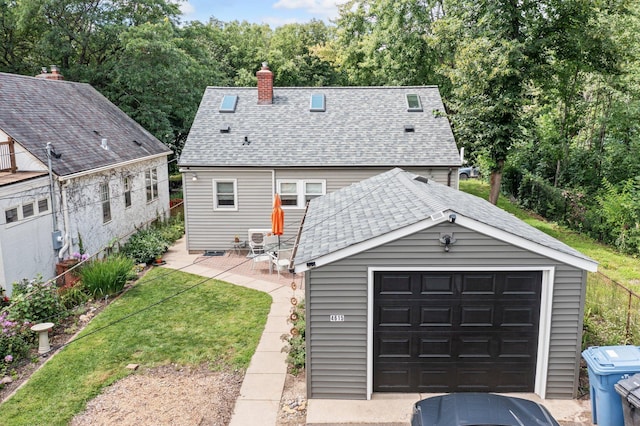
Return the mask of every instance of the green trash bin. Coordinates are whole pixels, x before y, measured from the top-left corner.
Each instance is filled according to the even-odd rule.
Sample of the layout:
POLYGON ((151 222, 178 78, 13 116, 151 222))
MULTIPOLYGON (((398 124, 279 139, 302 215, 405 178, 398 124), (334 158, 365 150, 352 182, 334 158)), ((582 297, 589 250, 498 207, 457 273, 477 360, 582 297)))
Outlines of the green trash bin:
POLYGON ((590 387, 590 392, 593 423, 602 426, 624 426, 624 420, 620 398, 613 386, 621 380, 640 372, 640 348, 628 345, 622 346, 589 347, 581 353, 587 364, 590 387))

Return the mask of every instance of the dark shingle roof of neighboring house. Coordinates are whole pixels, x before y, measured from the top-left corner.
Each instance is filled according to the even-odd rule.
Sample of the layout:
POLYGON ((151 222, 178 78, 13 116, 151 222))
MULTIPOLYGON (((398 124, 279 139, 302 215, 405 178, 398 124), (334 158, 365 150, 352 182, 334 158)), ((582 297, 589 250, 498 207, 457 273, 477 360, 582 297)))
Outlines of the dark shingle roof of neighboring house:
POLYGON ((490 236, 496 238, 498 231, 503 231, 503 237, 517 237, 509 242, 522 246, 548 248, 570 260, 574 259, 578 264, 593 269, 596 264, 593 260, 572 248, 527 224, 514 216, 478 197, 420 177, 397 168, 336 191, 330 194, 311 200, 303 224, 294 264, 300 265, 374 239, 383 235, 398 231, 397 239, 402 237, 402 230, 423 221, 425 229, 447 220, 451 211, 457 215, 456 224, 477 229, 488 225, 487 229, 493 231, 490 236))
POLYGON ((257 105, 257 88, 207 87, 179 161, 181 166, 247 166, 251 167, 298 166, 306 167, 357 166, 460 166, 460 159, 450 125, 444 113, 444 108, 437 86, 415 87, 316 87, 274 88, 273 105, 257 105), (224 95, 238 95, 235 112, 219 112, 224 95), (310 111, 311 94, 325 95, 325 111, 310 111), (408 111, 406 94, 419 94, 423 111, 408 111), (412 132, 405 131, 405 126, 413 126, 412 132))
POLYGON ((51 142, 57 154, 61 154, 61 158, 52 160, 53 173, 63 176, 114 165, 171 152, 167 147, 88 84, 65 81, 59 81, 4 73, 0 73, 0 128, 42 162, 47 165, 46 144, 51 142), (101 148, 102 138, 107 140, 108 150, 101 148))

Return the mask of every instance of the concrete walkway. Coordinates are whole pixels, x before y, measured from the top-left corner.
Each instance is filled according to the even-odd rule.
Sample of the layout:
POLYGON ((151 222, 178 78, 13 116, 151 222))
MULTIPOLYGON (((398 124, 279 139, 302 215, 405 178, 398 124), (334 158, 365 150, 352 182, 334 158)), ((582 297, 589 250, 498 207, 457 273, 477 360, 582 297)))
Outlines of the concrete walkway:
MULTIPOLYGON (((269 274, 268 269, 254 270, 242 257, 227 256, 212 258, 188 254, 183 237, 163 256, 167 267, 207 277, 216 278, 231 283, 266 292, 271 295, 273 300, 263 335, 246 373, 234 410, 230 426, 263 425, 268 426, 276 424, 286 375, 286 355, 280 351, 285 344, 279 338, 289 332, 290 325, 287 321, 291 307, 290 300, 294 293, 290 287, 291 278, 278 278, 276 274, 269 274)), ((433 395, 425 394, 393 394, 375 393, 370 401, 309 399, 306 420, 308 425, 408 425, 414 402, 433 395)), ((514 394, 513 396, 534 400, 543 404, 563 426, 591 425, 590 400, 541 400, 536 394, 514 394)), ((299 289, 296 294, 299 300, 302 296, 299 289)))
MULTIPOLYGON (((245 374, 239 397, 236 402, 230 426, 261 425, 275 425, 287 371, 286 356, 281 350, 285 345, 279 338, 289 331, 288 317, 290 313, 293 292, 289 285, 291 281, 284 278, 278 280, 275 273, 271 280, 262 279, 262 272, 256 271, 254 275, 246 272, 248 267, 237 268, 242 274, 234 273, 235 268, 226 273, 224 269, 216 269, 200 255, 192 255, 187 252, 184 238, 181 238, 163 257, 167 267, 202 276, 219 279, 227 282, 262 291, 271 295, 273 301, 262 336, 255 353, 245 374)), ((296 296, 301 297, 300 290, 296 296)))

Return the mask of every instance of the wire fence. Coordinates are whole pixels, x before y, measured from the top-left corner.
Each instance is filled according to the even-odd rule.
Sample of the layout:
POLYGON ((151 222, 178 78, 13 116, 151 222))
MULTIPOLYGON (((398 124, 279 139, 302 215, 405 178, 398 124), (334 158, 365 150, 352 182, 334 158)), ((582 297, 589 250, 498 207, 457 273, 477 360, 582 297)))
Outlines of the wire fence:
POLYGON ((627 287, 599 272, 588 275, 584 322, 583 347, 631 344, 640 345, 640 295, 633 289, 627 287))

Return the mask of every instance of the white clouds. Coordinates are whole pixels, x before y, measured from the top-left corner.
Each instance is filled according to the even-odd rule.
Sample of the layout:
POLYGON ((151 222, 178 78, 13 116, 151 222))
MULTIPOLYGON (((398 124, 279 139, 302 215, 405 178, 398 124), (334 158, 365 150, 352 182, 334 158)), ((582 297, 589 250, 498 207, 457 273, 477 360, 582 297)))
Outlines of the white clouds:
POLYGON ((335 18, 338 14, 338 5, 343 3, 347 0, 336 1, 338 0, 278 0, 273 6, 274 9, 288 9, 292 10, 299 9, 303 9, 307 14, 329 18, 335 18))
POLYGON ((180 10, 183 16, 188 17, 196 12, 195 11, 195 7, 188 1, 179 1, 181 2, 177 2, 180 10))

